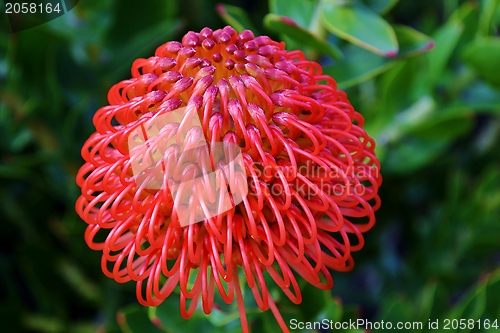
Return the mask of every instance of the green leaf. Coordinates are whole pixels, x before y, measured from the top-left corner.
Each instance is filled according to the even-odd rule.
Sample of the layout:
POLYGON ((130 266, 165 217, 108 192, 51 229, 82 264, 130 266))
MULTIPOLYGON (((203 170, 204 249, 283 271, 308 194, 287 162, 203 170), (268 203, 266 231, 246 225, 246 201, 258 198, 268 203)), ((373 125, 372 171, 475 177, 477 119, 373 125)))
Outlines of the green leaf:
MULTIPOLYGON (((481 206, 484 213, 490 212, 496 215, 500 210, 500 180, 499 165, 494 165, 485 171, 481 182, 477 187, 474 194, 474 199, 477 205, 481 206)), ((495 217, 496 224, 500 227, 500 220, 495 217)))
POLYGON ((332 296, 324 294, 329 292, 318 289, 309 284, 302 284, 300 288, 302 292, 303 298, 302 303, 304 306, 300 308, 301 311, 305 320, 310 321, 314 319, 323 309, 327 304, 327 298, 332 296))
POLYGON ((148 314, 144 307, 137 305, 133 305, 119 312, 117 316, 118 323, 123 332, 128 333, 139 333, 143 332, 154 333, 164 333, 159 327, 155 326, 152 322, 148 317, 148 314))
POLYGON ((295 41, 301 44, 312 48, 337 59, 342 57, 341 52, 339 49, 325 40, 315 35, 309 31, 296 24, 294 21, 287 17, 273 14, 267 14, 264 19, 264 23, 267 28, 276 32, 284 34, 295 41))
POLYGON ((217 331, 208 319, 208 316, 199 310, 196 310, 193 315, 189 320, 185 320, 180 314, 179 302, 173 297, 169 297, 157 307, 149 307, 149 317, 152 322, 161 323, 161 325, 167 333, 188 332, 192 332, 209 333, 217 331))
POLYGON ((270 12, 277 15, 289 17, 294 21, 301 27, 307 29, 313 24, 314 24, 313 19, 319 0, 296 0, 292 3, 288 0, 269 0, 269 6, 270 12))
POLYGON ((393 27, 398 41, 400 50, 398 56, 400 58, 404 58, 414 56, 431 50, 434 48, 435 44, 432 38, 408 26, 400 25, 394 25, 393 27))
POLYGON ((488 38, 483 38, 473 42, 467 46, 463 53, 463 58, 477 73, 489 83, 495 86, 500 86, 500 77, 498 74, 498 68, 500 68, 500 38, 496 37, 492 37, 488 38))
POLYGON ((425 285, 422 289, 421 293, 419 297, 416 309, 416 314, 415 312, 416 317, 422 321, 426 321, 430 318, 435 300, 436 295, 437 283, 435 282, 430 282, 425 285))
POLYGON ((459 8, 454 11, 448 20, 448 23, 461 25, 464 28, 457 46, 460 47, 464 43, 466 43, 474 39, 477 35, 479 30, 480 18, 481 14, 480 9, 477 2, 473 2, 467 1, 462 4, 459 8))
POLYGON ((396 296, 388 299, 385 303, 381 316, 382 319, 387 322, 393 322, 404 321, 409 322, 413 319, 415 319, 415 309, 414 302, 400 296, 396 296))
POLYGON ((488 283, 488 281, 484 281, 479 284, 476 288, 469 292, 467 296, 447 314, 446 318, 453 319, 467 318, 474 319, 480 319, 486 308, 487 296, 486 292, 488 283))
POLYGON ((105 71, 108 78, 115 78, 120 76, 118 74, 128 69, 136 58, 143 56, 148 56, 148 52, 153 50, 167 40, 175 35, 180 26, 179 20, 166 20, 159 23, 134 35, 133 38, 113 53, 114 56, 110 63, 114 65, 106 64, 103 69, 105 71))
POLYGON ((479 25, 479 29, 477 31, 477 35, 488 36, 493 26, 494 17, 496 10, 499 6, 499 0, 482 0, 481 3, 481 13, 479 25))
POLYGON ((365 4, 371 8, 374 11, 380 14, 385 14, 397 4, 399 0, 364 0, 365 4))
POLYGON ((429 76, 429 82, 431 86, 435 85, 442 76, 443 72, 447 65, 456 47, 464 29, 463 25, 455 19, 450 19, 444 26, 440 27, 434 35, 433 35, 436 45, 433 51, 427 54, 428 64, 427 72, 429 76))
POLYGON ((367 118, 367 127, 376 127, 376 122, 380 122, 387 123, 391 121, 394 114, 406 108, 415 102, 423 95, 428 95, 431 93, 425 91, 427 88, 424 81, 418 79, 422 76, 423 57, 409 59, 399 62, 380 77, 379 83, 380 95, 378 109, 384 110, 383 113, 374 111, 370 114, 371 118, 367 118))
POLYGON ((340 299, 332 297, 331 291, 327 290, 322 290, 315 287, 308 283, 302 283, 300 287, 303 299, 302 304, 304 305, 300 307, 303 317, 305 321, 319 321, 326 319, 337 321, 341 319, 342 315, 342 305, 340 299))
POLYGON ((37 315, 28 315, 23 319, 24 323, 23 324, 28 331, 32 331, 46 333, 56 333, 64 331, 64 324, 61 319, 57 318, 48 317, 37 315))
POLYGON ((446 148, 452 140, 470 131, 473 125, 473 111, 464 106, 455 106, 443 110, 437 109, 433 100, 426 95, 411 107, 397 115, 392 122, 386 125, 385 129, 379 132, 377 142, 382 143, 376 148, 384 155, 385 168, 396 173, 404 173, 413 171, 428 164, 446 148))
POLYGON ((396 26, 395 31, 400 42, 400 55, 392 60, 375 54, 357 46, 352 44, 347 46, 344 50, 344 59, 333 64, 325 67, 325 72, 333 76, 337 81, 341 90, 360 83, 384 72, 396 64, 398 60, 414 56, 422 53, 431 50, 434 44, 431 38, 425 35, 420 33, 409 27, 403 26, 396 26))
POLYGON ((491 318, 499 318, 500 314, 500 299, 493 295, 500 295, 500 269, 498 269, 491 273, 488 277, 488 284, 486 294, 488 295, 486 305, 486 311, 491 318))
POLYGON ((257 35, 259 34, 257 30, 253 24, 244 10, 239 7, 235 6, 227 5, 223 4, 219 4, 216 8, 219 14, 226 23, 230 25, 239 32, 246 30, 251 30, 257 35))
POLYGON ((397 55, 399 50, 396 36, 392 27, 383 19, 377 14, 367 7, 359 3, 348 5, 340 5, 327 0, 322 2, 321 19, 327 30, 336 35, 352 43, 367 49, 382 56, 393 57, 397 55))
POLYGON ((396 141, 401 134, 406 133, 406 130, 423 122, 435 110, 436 104, 433 99, 429 96, 422 96, 420 99, 407 109, 397 115, 390 127, 393 131, 398 130, 398 135, 391 136, 392 141, 396 141))
POLYGON ((319 313, 315 319, 315 321, 320 321, 326 319, 331 320, 335 322, 339 321, 342 319, 343 313, 342 303, 340 299, 341 298, 332 298, 331 294, 330 294, 325 305, 319 313))
POLYGON ((95 2, 92 9, 93 11, 93 15, 89 15, 86 20, 82 20, 78 29, 74 29, 74 24, 75 20, 80 20, 75 9, 61 16, 42 25, 41 28, 48 31, 73 43, 80 42, 93 42, 99 45, 109 32, 109 30, 114 22, 111 15, 108 13, 114 11, 118 3, 106 2, 102 2, 95 2))
POLYGON ((88 277, 84 276, 79 267, 75 265, 75 263, 66 259, 62 259, 58 264, 59 272, 63 276, 70 286, 71 286, 84 298, 96 303, 100 303, 102 296, 101 291, 88 277))
POLYGON ((379 134, 381 139, 386 142, 397 142, 404 136, 410 135, 427 140, 438 140, 449 141, 469 131, 472 127, 474 114, 471 109, 465 106, 456 106, 443 109, 437 109, 433 100, 426 95, 409 108, 396 116, 391 123, 387 124, 386 129, 379 134))
POLYGON ((353 44, 350 44, 344 50, 344 59, 336 62, 332 65, 324 67, 325 73, 331 75, 338 83, 340 89, 345 89, 370 79, 382 73, 396 64, 396 61, 379 56, 371 52, 361 48, 353 44))
POLYGON ((473 127, 474 121, 474 114, 472 110, 464 106, 456 106, 441 110, 437 110, 427 115, 427 118, 418 123, 414 123, 408 127, 406 133, 421 138, 431 140, 431 139, 442 140, 452 140, 468 132, 473 127))
POLYGON ((447 24, 458 24, 463 23, 472 15, 473 15, 477 8, 478 8, 477 3, 469 2, 465 2, 451 14, 447 22, 447 24))
POLYGON ((464 105, 467 105, 477 113, 479 114, 483 114, 500 115, 500 91, 489 85, 483 81, 478 81, 474 84, 470 85, 469 84, 463 93, 466 96, 464 105))
POLYGON ((406 174, 410 173, 429 164, 445 151, 448 146, 448 142, 432 140, 431 141, 421 140, 409 137, 407 137, 399 141, 397 145, 391 145, 384 151, 385 153, 384 161, 382 169, 387 173, 406 174))
POLYGON ((239 320, 240 316, 239 312, 237 309, 233 309, 236 311, 228 312, 224 312, 217 309, 213 309, 212 312, 207 318, 214 326, 219 327, 224 327, 231 323, 235 321, 237 321, 239 326, 240 322, 239 320))

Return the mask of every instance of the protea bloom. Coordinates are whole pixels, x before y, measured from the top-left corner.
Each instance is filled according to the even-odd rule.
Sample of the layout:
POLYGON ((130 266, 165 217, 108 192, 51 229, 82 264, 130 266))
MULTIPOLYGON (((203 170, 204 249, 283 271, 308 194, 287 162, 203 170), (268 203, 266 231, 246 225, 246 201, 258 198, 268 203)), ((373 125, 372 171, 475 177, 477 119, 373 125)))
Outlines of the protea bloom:
POLYGON ((159 47, 152 58, 136 60, 132 66, 132 78, 113 85, 108 94, 109 105, 98 110, 93 119, 96 130, 85 143, 81 153, 85 161, 76 178, 83 192, 76 204, 77 213, 88 225, 84 238, 91 249, 102 251, 102 269, 105 275, 119 282, 136 281, 138 301, 143 305, 157 306, 180 285, 181 315, 187 319, 192 315, 200 300, 205 313, 210 313, 213 306, 215 287, 226 303, 238 302, 244 332, 248 331, 240 282, 246 281, 260 309, 271 309, 283 331, 288 331, 263 279, 268 274, 294 304, 302 300, 296 277, 300 276, 318 288, 329 289, 334 285, 330 270, 347 271, 353 268, 352 253, 363 248, 363 236, 375 223, 374 213, 381 203, 377 194, 381 182, 379 163, 374 153, 375 143, 363 129, 364 118, 354 110, 343 91, 338 90, 334 79, 323 74, 319 63, 306 60, 302 51, 285 51, 284 45, 264 36, 256 37, 248 30, 238 34, 230 26, 216 31, 206 28, 199 33, 188 32, 180 42, 169 42, 159 47), (239 149, 240 162, 232 165, 222 155, 199 143, 222 144, 221 152, 231 155, 228 148, 231 144, 239 149), (215 214, 206 214, 218 195, 228 191, 228 206, 215 214), (176 113, 181 116, 162 123, 159 119, 176 113), (208 169, 219 170, 215 178, 207 179, 208 169), (196 179, 201 181, 189 188, 184 183, 196 179))

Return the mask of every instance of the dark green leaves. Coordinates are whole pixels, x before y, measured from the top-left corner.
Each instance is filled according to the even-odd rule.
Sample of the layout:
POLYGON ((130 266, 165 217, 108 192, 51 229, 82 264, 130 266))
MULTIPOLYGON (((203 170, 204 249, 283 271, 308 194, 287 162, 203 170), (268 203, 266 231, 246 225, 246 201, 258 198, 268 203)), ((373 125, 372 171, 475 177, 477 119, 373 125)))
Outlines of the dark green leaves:
MULTIPOLYGON (((309 58, 318 60, 319 55, 326 55, 335 60, 331 66, 324 66, 326 72, 334 76, 341 88, 347 88, 366 81, 382 73, 391 67, 399 60, 418 55, 432 49, 434 44, 431 38, 408 26, 396 25, 392 26, 379 15, 385 13, 396 4, 398 0, 368 0, 364 3, 360 1, 309 0, 299 0, 292 3, 284 0, 270 0, 269 7, 271 12, 264 17, 264 26, 270 31, 278 33, 285 42, 288 49, 302 49, 309 58), (350 43, 345 43, 341 39, 350 43)), ((234 7, 219 5, 219 12, 224 20, 239 29, 246 25, 250 25, 242 10, 234 7)))
POLYGON ((313 25, 317 22, 313 22, 316 18, 316 13, 318 10, 317 6, 319 2, 318 0, 296 0, 292 3, 288 0, 269 0, 269 6, 270 12, 281 16, 285 16, 289 17, 294 20, 297 24, 303 28, 308 29, 313 25))
POLYGON ((380 14, 385 14, 397 4, 399 0, 364 0, 365 4, 371 8, 374 11, 380 14))
POLYGON ((392 27, 384 20, 369 8, 359 3, 343 5, 330 0, 326 0, 322 2, 321 13, 321 19, 326 28, 332 33, 352 43, 384 56, 393 57, 397 55, 399 48, 395 33, 392 27))
POLYGON ((265 26, 270 30, 283 34, 297 42, 309 47, 317 51, 337 59, 341 57, 341 51, 336 46, 317 36, 308 30, 298 25, 290 18, 273 14, 268 14, 264 19, 265 26))
POLYGON ((346 56, 343 60, 335 62, 332 66, 327 67, 326 71, 334 77, 335 77, 342 89, 358 84, 371 78, 383 72, 397 63, 395 61, 416 55, 431 50, 434 44, 431 38, 407 26, 395 26, 395 32, 400 44, 400 51, 398 56, 394 59, 390 59, 380 56, 362 48, 352 45, 347 46, 344 50, 346 56))
MULTIPOLYGON (((497 296, 500 289, 500 270, 498 269, 488 275, 466 294, 462 298, 448 313, 443 319, 446 318, 452 320, 459 320, 463 318, 472 319, 475 321, 480 320, 482 324, 487 320, 493 323, 496 319, 498 325, 500 325, 498 317, 500 306, 500 300, 497 296)), ((475 331, 468 327, 461 331, 466 332, 475 331)), ((487 331, 496 329, 491 327, 484 331, 487 331)), ((476 327, 479 327, 476 322, 476 327)), ((486 328, 482 325, 480 326, 486 328)))
POLYGON ((394 25, 394 29, 400 48, 398 55, 399 58, 405 57, 409 57, 417 55, 433 49, 435 42, 428 36, 408 26, 400 25, 394 25))
POLYGON ((159 324, 163 329, 163 331, 167 333, 186 332, 196 332, 205 333, 214 332, 214 328, 211 324, 206 315, 204 315, 202 311, 195 311, 192 318, 188 320, 183 319, 180 314, 179 299, 178 293, 175 293, 158 307, 149 307, 149 316, 152 321, 159 324))
POLYGON ((442 74, 450 59, 455 49, 463 31, 463 25, 459 22, 452 20, 450 20, 447 24, 439 28, 433 36, 436 42, 435 50, 427 55, 428 61, 428 76, 430 81, 429 84, 435 84, 442 76, 442 74))
POLYGON ((136 305, 135 306, 131 306, 119 312, 117 316, 118 323, 123 333, 129 333, 144 332, 153 333, 163 333, 165 332, 155 325, 153 323, 148 316, 146 308, 136 305))
POLYGON ((251 30, 255 33, 257 33, 257 30, 251 22, 247 15, 241 8, 235 6, 220 4, 217 7, 217 11, 222 18, 223 18, 225 22, 235 28, 239 32, 246 30, 251 30))
POLYGON ((500 66, 500 38, 496 37, 492 37, 488 38, 483 38, 475 41, 469 45, 463 52, 464 60, 486 81, 495 86, 500 87, 500 76, 498 73, 500 66))

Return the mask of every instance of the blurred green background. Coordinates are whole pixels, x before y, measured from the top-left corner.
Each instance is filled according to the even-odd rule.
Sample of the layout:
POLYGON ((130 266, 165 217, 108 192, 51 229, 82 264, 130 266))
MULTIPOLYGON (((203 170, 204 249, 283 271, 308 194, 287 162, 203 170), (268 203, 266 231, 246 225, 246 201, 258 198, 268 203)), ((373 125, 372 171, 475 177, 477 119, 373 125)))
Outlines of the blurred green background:
MULTIPOLYGON (((100 268, 100 253, 88 249, 82 236, 86 225, 75 213, 74 204, 79 192, 73 178, 81 164, 80 149, 87 137, 94 131, 91 120, 94 112, 106 103, 106 94, 111 85, 129 77, 132 60, 152 55, 157 46, 170 40, 179 40, 185 32, 207 26, 215 29, 231 23, 237 30, 247 28, 286 42, 289 49, 299 48, 316 61, 346 89, 355 108, 365 116, 367 132, 376 138, 384 181, 380 194, 383 202, 374 228, 366 234, 366 248, 353 255, 357 266, 349 273, 334 273, 335 287, 325 293, 303 284, 304 303, 294 307, 282 294, 273 292, 287 321, 291 318, 310 321, 326 318, 338 321, 359 318, 397 322, 423 321, 426 333, 428 319, 437 320, 452 319, 472 319, 476 324, 460 332, 497 332, 484 328, 487 319, 500 325, 500 37, 500 8, 498 0, 352 0, 307 0, 229 1, 218 7, 216 1, 190 0, 113 1, 83 0, 72 11, 50 22, 18 33, 11 33, 4 6, 0 15, 0 310, 1 332, 239 332, 239 321, 235 306, 223 306, 208 318, 199 311, 188 323, 180 319, 176 294, 158 308, 144 309, 136 303, 133 283, 121 285, 104 277, 100 268), (282 19, 284 15, 296 21, 296 25, 282 19)), ((279 332, 271 313, 261 313, 250 301, 247 305, 253 332, 279 332)))

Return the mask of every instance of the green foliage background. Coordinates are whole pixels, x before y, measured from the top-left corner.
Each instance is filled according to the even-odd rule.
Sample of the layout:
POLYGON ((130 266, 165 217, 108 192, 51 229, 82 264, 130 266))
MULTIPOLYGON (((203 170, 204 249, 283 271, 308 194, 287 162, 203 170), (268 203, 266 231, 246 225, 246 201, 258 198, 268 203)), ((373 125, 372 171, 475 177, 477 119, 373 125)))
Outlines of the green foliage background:
MULTIPOLYGON (((106 94, 111 85, 130 76, 129 69, 134 58, 151 56, 155 48, 168 40, 178 40, 185 32, 206 27, 219 28, 228 23, 240 30, 246 27, 285 41, 290 49, 301 48, 346 90, 355 108, 365 116, 367 132, 376 138, 384 182, 380 193, 383 201, 375 228, 367 234, 365 248, 354 256, 357 265, 350 273, 334 273, 335 287, 326 293, 304 285, 304 303, 295 307, 282 296, 277 298, 284 317, 311 321, 326 318, 338 321, 361 318, 377 321, 423 321, 449 318, 500 321, 500 40, 500 11, 499 0, 363 0, 311 0, 229 1, 217 11, 215 1, 192 0, 172 1, 115 1, 83 0, 70 12, 41 26, 11 34, 6 14, 0 14, 0 316, 4 332, 239 332, 239 320, 235 307, 222 307, 209 317, 197 312, 192 320, 185 322, 178 315, 178 299, 171 297, 158 308, 144 309, 136 303, 133 284, 120 285, 104 277, 100 270, 100 255, 87 248, 82 237, 86 225, 73 211, 79 191, 73 179, 81 163, 80 148, 92 131, 92 114, 106 102, 106 94), (297 25, 287 23, 281 16, 291 17, 297 25), (387 58, 391 53, 399 48, 398 56, 387 58)), ((277 326, 271 314, 259 312, 251 301, 247 304, 254 332, 278 332, 277 326)), ((475 327, 474 332, 495 332, 475 327)))

